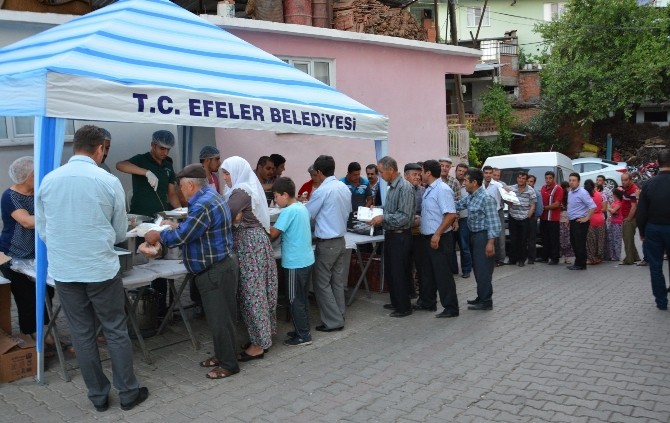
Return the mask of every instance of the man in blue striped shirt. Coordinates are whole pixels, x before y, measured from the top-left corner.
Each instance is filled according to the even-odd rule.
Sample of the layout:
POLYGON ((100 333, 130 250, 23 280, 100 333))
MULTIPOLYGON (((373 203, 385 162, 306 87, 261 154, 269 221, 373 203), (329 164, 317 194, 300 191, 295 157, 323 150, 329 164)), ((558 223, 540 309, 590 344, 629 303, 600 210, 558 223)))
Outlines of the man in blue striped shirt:
POLYGON ((483 173, 478 169, 471 168, 467 171, 464 181, 465 186, 470 195, 457 202, 455 207, 459 210, 468 208, 468 224, 470 231, 470 248, 473 264, 473 269, 477 286, 477 299, 468 301, 468 310, 492 310, 492 276, 495 260, 495 244, 501 229, 496 200, 482 187, 483 173))
POLYGON ((188 200, 188 213, 185 220, 173 229, 160 232, 150 231, 145 236, 146 241, 151 245, 161 242, 166 247, 182 246, 185 266, 195 279, 195 283, 201 295, 202 303, 213 338, 214 350, 215 355, 199 364, 203 367, 214 367, 206 376, 211 379, 219 379, 228 377, 239 372, 236 350, 236 331, 235 327, 237 306, 236 299, 239 266, 237 258, 232 252, 233 239, 230 210, 224 199, 209 186, 205 169, 199 164, 193 164, 185 167, 177 176, 181 191, 188 200))

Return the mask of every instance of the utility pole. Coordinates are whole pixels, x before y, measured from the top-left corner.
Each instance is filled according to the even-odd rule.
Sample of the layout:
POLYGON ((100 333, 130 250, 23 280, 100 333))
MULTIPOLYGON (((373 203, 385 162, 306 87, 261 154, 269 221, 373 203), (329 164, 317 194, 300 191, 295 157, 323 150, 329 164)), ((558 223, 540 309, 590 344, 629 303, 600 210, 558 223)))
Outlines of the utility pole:
MULTIPOLYGON (((463 94, 462 89, 461 74, 454 74, 456 101, 459 123, 460 124, 465 124, 465 116, 463 94)), ((454 45, 458 45, 458 36, 456 20, 455 0, 448 0, 448 10, 450 26, 451 42, 454 45)))

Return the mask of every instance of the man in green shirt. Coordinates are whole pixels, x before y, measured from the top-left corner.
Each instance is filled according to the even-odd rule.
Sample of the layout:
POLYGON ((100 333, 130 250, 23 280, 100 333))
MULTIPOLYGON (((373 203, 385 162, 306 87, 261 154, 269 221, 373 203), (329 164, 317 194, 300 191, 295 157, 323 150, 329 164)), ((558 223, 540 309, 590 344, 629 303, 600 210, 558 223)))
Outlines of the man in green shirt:
POLYGON ((153 133, 150 152, 136 155, 129 159, 116 164, 117 170, 132 175, 132 186, 133 194, 130 206, 130 213, 151 216, 161 211, 170 210, 181 206, 176 186, 176 180, 171 158, 168 155, 175 142, 173 134, 166 130, 160 130, 153 133))

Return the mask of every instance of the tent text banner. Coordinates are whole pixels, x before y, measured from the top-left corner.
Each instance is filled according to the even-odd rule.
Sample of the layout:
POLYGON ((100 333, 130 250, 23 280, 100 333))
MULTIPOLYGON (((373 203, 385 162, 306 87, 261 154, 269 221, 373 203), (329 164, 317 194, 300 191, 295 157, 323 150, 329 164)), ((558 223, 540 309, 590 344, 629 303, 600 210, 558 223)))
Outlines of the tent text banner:
POLYGON ((263 99, 171 88, 167 90, 161 87, 145 85, 128 85, 104 80, 49 72, 47 78, 46 115, 54 117, 95 120, 102 116, 107 120, 144 123, 158 123, 259 130, 292 133, 304 133, 342 137, 382 139, 387 137, 387 118, 377 114, 355 113, 310 105, 287 105, 287 103, 263 99))

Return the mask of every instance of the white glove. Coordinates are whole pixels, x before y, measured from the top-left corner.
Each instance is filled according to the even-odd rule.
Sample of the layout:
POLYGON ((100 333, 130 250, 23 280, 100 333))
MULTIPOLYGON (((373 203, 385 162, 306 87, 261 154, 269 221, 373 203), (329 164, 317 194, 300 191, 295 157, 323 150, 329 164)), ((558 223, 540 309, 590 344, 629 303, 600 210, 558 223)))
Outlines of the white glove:
POLYGON ((145 175, 147 178, 148 182, 152 188, 156 191, 158 186, 158 179, 154 173, 149 170, 148 169, 145 175))

